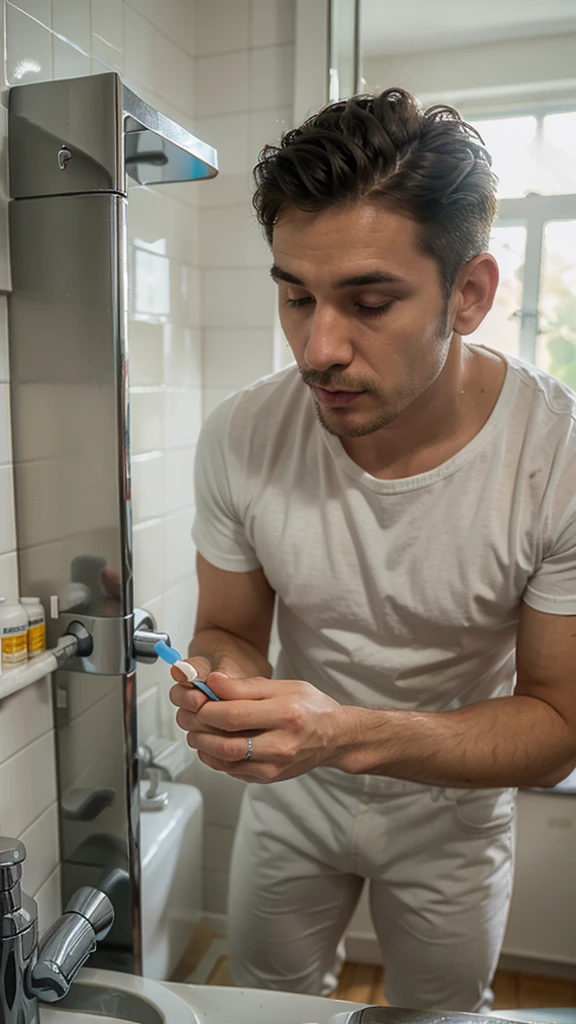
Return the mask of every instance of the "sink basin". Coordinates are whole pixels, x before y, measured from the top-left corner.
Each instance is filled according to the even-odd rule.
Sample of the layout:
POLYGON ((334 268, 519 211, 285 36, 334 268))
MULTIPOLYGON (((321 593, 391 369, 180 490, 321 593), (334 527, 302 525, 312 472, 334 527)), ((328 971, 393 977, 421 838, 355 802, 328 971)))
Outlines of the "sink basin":
POLYGON ((360 1008, 363 1004, 281 992, 161 982, 112 971, 85 969, 79 975, 66 999, 51 1005, 41 1004, 40 1016, 41 1024, 184 1024, 289 1024, 329 1024, 335 1014, 360 1008))
POLYGON ((41 1004, 40 1014, 41 1024, 127 1024, 201 1024, 192 1005, 160 983, 149 979, 112 971, 85 969, 78 976, 67 998, 53 1004, 41 1004))
POLYGON ((164 983, 173 993, 177 994, 194 1008, 203 1024, 330 1024, 335 1016, 362 1008, 365 1004, 302 994, 288 993, 276 991, 176 983, 164 983))
POLYGON ((57 1010, 42 1006, 40 1010, 40 1018, 41 1024, 71 1024, 72 1017, 82 1024, 110 1024, 111 1019, 116 1024, 124 1024, 120 1018, 113 1018, 101 1016, 90 1013, 83 1013, 77 1016, 69 1011, 57 1010))

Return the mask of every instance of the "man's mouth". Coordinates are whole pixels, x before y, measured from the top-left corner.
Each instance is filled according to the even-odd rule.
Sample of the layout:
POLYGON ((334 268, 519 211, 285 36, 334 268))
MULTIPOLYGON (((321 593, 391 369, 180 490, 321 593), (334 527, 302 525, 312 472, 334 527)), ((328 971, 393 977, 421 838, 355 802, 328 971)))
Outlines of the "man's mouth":
POLYGON ((340 406, 349 405, 361 395, 365 393, 363 390, 357 391, 342 390, 338 389, 313 386, 312 390, 315 396, 320 403, 329 406, 340 406))

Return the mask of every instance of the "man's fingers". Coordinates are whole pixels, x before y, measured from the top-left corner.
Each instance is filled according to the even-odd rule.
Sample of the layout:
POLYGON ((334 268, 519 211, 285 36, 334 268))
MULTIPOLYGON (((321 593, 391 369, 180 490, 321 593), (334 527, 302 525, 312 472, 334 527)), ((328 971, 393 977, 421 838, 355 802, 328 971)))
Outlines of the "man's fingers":
MULTIPOLYGON (((188 744, 200 752, 215 757, 221 761, 232 762, 240 762, 245 760, 248 749, 247 737, 223 736, 213 733, 192 731, 188 733, 188 744)), ((179 715, 184 714, 179 711, 179 715)))
POLYGON ((208 767, 216 771, 224 772, 236 780, 248 783, 263 781, 253 773, 249 774, 248 768, 244 768, 235 763, 231 763, 219 760, 209 755, 198 752, 198 757, 200 761, 208 767))
POLYGON ((206 703, 213 703, 199 690, 193 687, 188 683, 185 684, 177 683, 169 690, 169 696, 171 701, 176 707, 197 713, 206 703))
POLYGON ((243 678, 231 677, 219 672, 210 672, 205 681, 220 699, 224 701, 251 700, 262 700, 275 696, 281 691, 281 687, 276 680, 272 680, 265 677, 247 677, 243 678))
POLYGON ((227 701, 223 700, 219 702, 208 701, 203 705, 199 719, 199 724, 202 729, 206 726, 226 732, 251 732, 293 725, 294 714, 292 706, 284 699, 277 694, 274 698, 261 700, 239 699, 227 701))
POLYGON ((187 678, 180 668, 174 665, 170 666, 170 673, 173 679, 179 683, 183 683, 187 681, 187 678))
MULTIPOLYGON (((223 737, 227 737, 232 736, 230 732, 206 724, 200 721, 198 713, 179 707, 176 716, 176 721, 179 727, 187 732, 200 734, 205 733, 223 737)), ((258 733, 254 730, 244 733, 236 733, 237 736, 253 736, 258 733)))
MULTIPOLYGON (((214 757, 221 761, 234 764, 244 761, 248 752, 248 735, 238 735, 222 733, 215 731, 202 731, 197 722, 196 727, 189 730, 187 734, 188 745, 203 753, 214 757)), ((250 763, 265 763, 271 766, 289 763, 297 756, 298 750, 297 741, 286 736, 285 732, 279 731, 251 733, 252 742, 250 763)), ((178 716, 185 716, 185 712, 179 711, 178 716)))

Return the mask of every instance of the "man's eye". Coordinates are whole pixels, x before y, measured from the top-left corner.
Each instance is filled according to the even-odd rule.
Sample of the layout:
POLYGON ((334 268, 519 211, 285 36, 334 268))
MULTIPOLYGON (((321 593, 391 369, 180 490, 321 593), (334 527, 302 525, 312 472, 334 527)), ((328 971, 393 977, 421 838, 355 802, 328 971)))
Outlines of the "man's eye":
POLYGON ((376 318, 385 314, 390 309, 393 304, 394 300, 389 300, 377 306, 368 306, 360 303, 356 303, 356 307, 364 316, 376 318))
POLYGON ((309 296, 295 299, 287 298, 286 301, 287 305, 293 308, 299 308, 314 302, 314 299, 309 296))

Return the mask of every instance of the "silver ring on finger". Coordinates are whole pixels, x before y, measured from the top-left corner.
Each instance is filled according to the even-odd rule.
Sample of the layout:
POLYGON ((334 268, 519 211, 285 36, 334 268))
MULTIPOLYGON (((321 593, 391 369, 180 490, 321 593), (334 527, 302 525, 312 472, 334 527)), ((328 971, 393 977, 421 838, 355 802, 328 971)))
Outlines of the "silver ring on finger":
POLYGON ((247 751, 244 757, 245 762, 251 758, 253 749, 253 738, 248 736, 247 741, 247 751))

